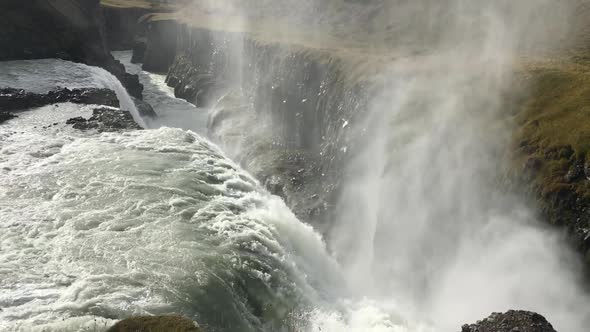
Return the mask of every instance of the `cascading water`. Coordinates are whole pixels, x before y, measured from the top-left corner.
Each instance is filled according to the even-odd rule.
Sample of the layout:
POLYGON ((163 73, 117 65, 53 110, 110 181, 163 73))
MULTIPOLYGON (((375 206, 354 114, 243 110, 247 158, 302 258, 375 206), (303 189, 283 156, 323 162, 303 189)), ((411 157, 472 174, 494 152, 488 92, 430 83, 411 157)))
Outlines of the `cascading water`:
MULTIPOLYGON (((12 331, 60 331, 101 330, 111 325, 116 318, 134 314, 177 312, 193 318, 212 331, 279 331, 300 323, 293 318, 307 307, 330 296, 330 288, 338 283, 338 267, 327 254, 320 237, 310 227, 298 222, 281 200, 266 193, 257 182, 230 161, 215 147, 193 132, 169 128, 121 133, 80 132, 64 125, 66 118, 89 114, 91 106, 81 106, 65 103, 20 113, 18 118, 0 126, 1 147, 0 152, 0 218, 4 231, 1 237, 0 263, 2 295, 0 299, 0 329, 12 331), (46 127, 47 122, 59 125, 46 127)), ((23 63, 32 73, 42 71, 47 64, 43 62, 23 63)), ((99 82, 103 75, 93 75, 99 82)), ((43 79, 36 75, 31 81, 43 79)))
MULTIPOLYGON (((393 299, 414 317, 430 321, 440 330, 451 331, 462 321, 476 321, 483 313, 518 308, 545 313, 559 331, 585 331, 590 318, 587 308, 590 299, 581 284, 581 264, 558 234, 543 228, 521 198, 502 189, 503 155, 510 143, 510 124, 503 100, 513 85, 511 74, 519 52, 525 52, 535 43, 552 44, 552 40, 539 41, 532 30, 563 31, 549 23, 539 21, 547 10, 560 15, 565 9, 548 2, 525 3, 468 1, 450 1, 435 9, 450 26, 436 33, 438 45, 424 55, 399 59, 390 64, 380 97, 375 99, 367 116, 356 129, 362 148, 349 167, 350 180, 344 189, 337 208, 339 218, 332 231, 329 242, 344 269, 352 288, 360 295, 381 299, 384 306, 393 299)), ((429 19, 420 15, 415 19, 420 25, 429 19)), ((436 18, 431 20, 436 27, 440 23, 436 18)))
POLYGON ((15 61, 4 62, 0 68, 0 86, 7 87, 24 89, 29 92, 41 93, 45 93, 58 87, 79 88, 109 88, 115 92, 119 100, 121 109, 125 110, 130 112, 136 122, 143 127, 147 127, 146 121, 140 116, 131 97, 124 88, 119 80, 110 73, 100 68, 85 65, 57 59, 43 59, 45 60, 15 61))
MULTIPOLYGON (((503 154, 510 141, 510 116, 503 109, 506 92, 513 88, 512 74, 521 55, 549 52, 566 37, 569 2, 535 1, 370 1, 308 1, 292 4, 287 1, 224 1, 224 5, 194 1, 194 17, 222 11, 241 18, 238 27, 220 20, 205 21, 220 29, 241 30, 265 41, 307 46, 351 57, 360 49, 388 64, 378 68, 375 83, 379 90, 367 114, 351 124, 343 118, 344 126, 356 129, 352 135, 357 147, 348 151, 356 154, 352 159, 328 242, 341 265, 353 296, 344 302, 342 311, 315 312, 312 319, 314 328, 330 331, 379 329, 389 331, 398 329, 400 320, 408 330, 426 329, 421 321, 443 331, 455 331, 461 322, 474 321, 492 311, 522 308, 545 313, 559 330, 585 331, 590 315, 586 309, 589 299, 580 283, 581 265, 556 232, 543 228, 521 198, 505 190, 501 184, 503 154)), ((234 156, 250 156, 252 148, 234 142, 231 129, 236 122, 226 121, 228 127, 216 131, 234 156)), ((272 68, 264 73, 277 74, 270 89, 285 83, 280 71, 289 69, 271 62, 272 68)), ((258 82, 242 81, 243 75, 230 81, 241 82, 243 91, 258 89, 258 82)), ((265 118, 253 117, 253 122, 246 119, 239 132, 263 123, 265 118)), ((226 62, 249 54, 224 54, 226 62)), ((248 71, 253 61, 246 61, 242 71, 248 71)), ((269 135, 281 136, 277 129, 269 135)))
MULTIPOLYGON (((369 7, 354 1, 302 1, 298 12, 289 11, 284 1, 231 3, 222 9, 243 15, 234 29, 260 29, 268 26, 256 20, 276 14, 299 24, 310 14, 309 30, 333 27, 336 33, 359 41, 370 35, 387 38, 391 21, 401 24, 415 43, 390 65, 364 123, 352 124, 364 149, 350 149, 355 152, 328 241, 335 260, 316 231, 298 221, 280 199, 267 193, 260 184, 199 134, 175 127, 113 133, 81 132, 64 125, 67 118, 89 115, 93 106, 59 104, 19 113, 19 117, 0 125, 0 313, 0 331, 100 331, 129 315, 180 313, 200 323, 208 331, 344 331, 415 332, 456 331, 461 323, 475 320, 493 311, 515 308, 541 311, 562 331, 583 332, 588 323, 587 299, 577 281, 577 263, 554 232, 539 228, 528 208, 498 188, 498 156, 508 137, 505 123, 498 121, 502 89, 511 85, 509 69, 519 44, 537 41, 525 40, 539 24, 529 11, 531 3, 456 1, 428 8, 402 0, 388 10, 374 11, 383 1, 368 1, 369 7), (351 10, 373 20, 359 31, 347 23, 351 10), (342 15, 340 22, 327 14, 332 10, 342 15), (440 22, 452 25, 441 31, 440 22), (415 13, 429 14, 416 20, 415 13)), ((181 102, 163 97, 161 77, 141 73, 148 94, 162 120, 142 123, 130 98, 118 82, 102 70, 57 60, 0 63, 0 85, 44 92, 58 85, 70 87, 108 87, 115 90, 121 102, 146 129, 166 125, 198 130, 204 128, 202 113, 181 102), (179 107, 166 115, 168 101, 179 107)), ((224 79, 233 80, 231 89, 247 90, 241 68, 249 65, 241 57, 243 39, 230 46, 232 67, 224 79)), ((284 42, 294 31, 276 29, 284 42)), ((386 41, 372 39, 361 45, 377 46, 386 41)))

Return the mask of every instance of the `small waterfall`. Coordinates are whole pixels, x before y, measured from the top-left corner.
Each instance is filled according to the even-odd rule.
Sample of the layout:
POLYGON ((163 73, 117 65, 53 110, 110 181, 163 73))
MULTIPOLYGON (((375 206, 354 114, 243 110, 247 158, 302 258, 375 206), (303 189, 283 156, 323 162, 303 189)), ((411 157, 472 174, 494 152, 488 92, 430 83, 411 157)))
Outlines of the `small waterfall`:
POLYGON ((149 127, 146 121, 139 113, 132 98, 128 93, 119 80, 113 75, 107 71, 101 68, 97 67, 91 67, 94 74, 94 79, 102 85, 102 87, 107 88, 114 90, 120 103, 120 109, 130 112, 134 119, 141 127, 145 128, 149 127))
POLYGON ((118 79, 106 70, 100 68, 58 59, 45 59, 41 60, 11 61, 3 62, 0 68, 0 87, 5 87, 20 88, 30 92, 41 93, 45 93, 58 87, 75 88, 105 88, 114 90, 119 100, 121 109, 125 110, 130 112, 137 123, 141 126, 145 128, 147 127, 146 121, 140 115, 131 97, 118 79))

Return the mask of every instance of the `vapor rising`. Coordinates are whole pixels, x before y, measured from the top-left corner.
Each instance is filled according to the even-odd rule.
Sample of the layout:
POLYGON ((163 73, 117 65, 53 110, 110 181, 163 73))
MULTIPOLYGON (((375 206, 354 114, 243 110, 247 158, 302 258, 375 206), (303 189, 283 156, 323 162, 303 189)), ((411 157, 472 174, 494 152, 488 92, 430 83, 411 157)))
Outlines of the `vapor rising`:
POLYGON ((349 179, 337 206, 338 215, 329 242, 340 262, 345 266, 351 287, 361 297, 367 296, 380 300, 385 308, 389 302, 398 303, 418 319, 425 319, 444 331, 456 330, 459 322, 474 321, 490 312, 517 308, 536 311, 548 316, 558 331, 584 331, 588 323, 588 299, 578 280, 581 275, 579 262, 554 231, 544 229, 531 208, 502 185, 502 159, 512 136, 506 95, 514 86, 513 73, 521 56, 533 53, 549 53, 559 47, 569 28, 564 25, 570 12, 569 3, 548 1, 400 1, 389 3, 373 22, 387 23, 390 31, 398 30, 401 42, 393 48, 401 47, 405 56, 391 63, 378 98, 373 101, 369 116, 356 126, 357 152, 349 168, 349 179))
MULTIPOLYGON (((399 321, 409 331, 433 327, 437 330, 454 331, 463 322, 474 321, 492 312, 510 309, 528 309, 547 315, 559 331, 584 331, 589 321, 588 299, 579 281, 581 265, 556 232, 545 228, 524 200, 508 190, 502 182, 505 156, 511 137, 508 94, 527 88, 514 85, 514 71, 524 56, 554 54, 567 40, 574 1, 397 0, 393 1, 313 0, 295 1, 272 1, 194 2, 193 12, 222 13, 239 18, 236 23, 216 22, 262 39, 323 49, 353 57, 376 57, 388 63, 377 70, 381 75, 370 78, 375 94, 368 111, 352 123, 350 158, 345 182, 327 238, 328 245, 344 269, 349 288, 354 296, 343 303, 349 314, 318 312, 313 325, 329 331, 354 330, 397 331, 399 321)), ((258 83, 230 75, 238 90, 245 90, 258 83)), ((248 63, 238 41, 232 56, 242 61, 237 70, 248 63)), ((243 142, 232 142, 233 155, 247 154, 243 142)), ((251 119, 231 122, 233 128, 251 128, 251 119)), ((217 131, 220 140, 230 136, 217 131)))

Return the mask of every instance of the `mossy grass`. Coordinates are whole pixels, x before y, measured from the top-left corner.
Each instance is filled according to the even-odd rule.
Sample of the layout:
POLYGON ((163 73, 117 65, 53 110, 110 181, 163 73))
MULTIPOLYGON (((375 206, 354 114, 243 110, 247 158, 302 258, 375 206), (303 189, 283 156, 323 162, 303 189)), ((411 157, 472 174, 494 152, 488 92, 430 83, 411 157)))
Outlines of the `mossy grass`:
POLYGON ((510 107, 517 127, 514 133, 514 174, 526 177, 525 181, 536 195, 542 211, 548 214, 551 222, 569 224, 575 222, 559 215, 582 202, 590 202, 590 184, 584 173, 586 161, 590 161, 590 99, 590 59, 570 56, 557 59, 527 60, 522 62, 518 70, 517 81, 525 90, 525 97, 515 101, 510 107), (557 205, 568 208, 558 213, 557 205))

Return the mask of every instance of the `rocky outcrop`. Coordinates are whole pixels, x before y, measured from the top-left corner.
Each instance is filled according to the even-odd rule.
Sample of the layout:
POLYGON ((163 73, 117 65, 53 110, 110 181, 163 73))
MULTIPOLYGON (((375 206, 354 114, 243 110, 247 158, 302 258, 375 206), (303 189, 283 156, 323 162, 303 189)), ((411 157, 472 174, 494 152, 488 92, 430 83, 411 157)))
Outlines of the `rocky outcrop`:
POLYGON ((525 311, 519 311, 511 310, 505 313, 494 313, 488 317, 474 324, 464 324, 460 332, 556 332, 552 326, 544 317, 537 313, 525 311))
POLYGON ((15 118, 17 116, 13 114, 8 112, 0 111, 0 124, 11 119, 15 118))
POLYGON ((30 108, 39 107, 51 104, 69 102, 79 104, 92 104, 119 107, 119 101, 116 95, 112 90, 97 88, 84 88, 76 89, 60 88, 49 92, 45 94, 38 94, 25 91, 21 89, 6 88, 0 90, 0 111, 8 111, 21 110, 30 108))
POLYGON ((192 321, 186 318, 179 316, 146 316, 142 317, 134 317, 122 320, 106 331, 109 332, 165 332, 169 331, 180 332, 202 332, 202 330, 192 321))
POLYGON ((19 0, 3 0, 0 4, 0 61, 29 59, 52 58, 58 58, 102 67, 117 77, 127 89, 131 95, 141 98, 142 87, 137 76, 126 73, 124 66, 114 59, 106 46, 103 33, 104 26, 102 11, 99 0, 56 0, 52 1, 38 0, 23 1, 19 0))
POLYGON ((97 108, 93 110, 93 115, 88 119, 81 117, 72 118, 66 121, 67 124, 73 125, 73 128, 81 130, 87 130, 94 129, 100 132, 109 132, 127 130, 140 130, 142 129, 134 120, 129 112, 113 108, 97 108))

